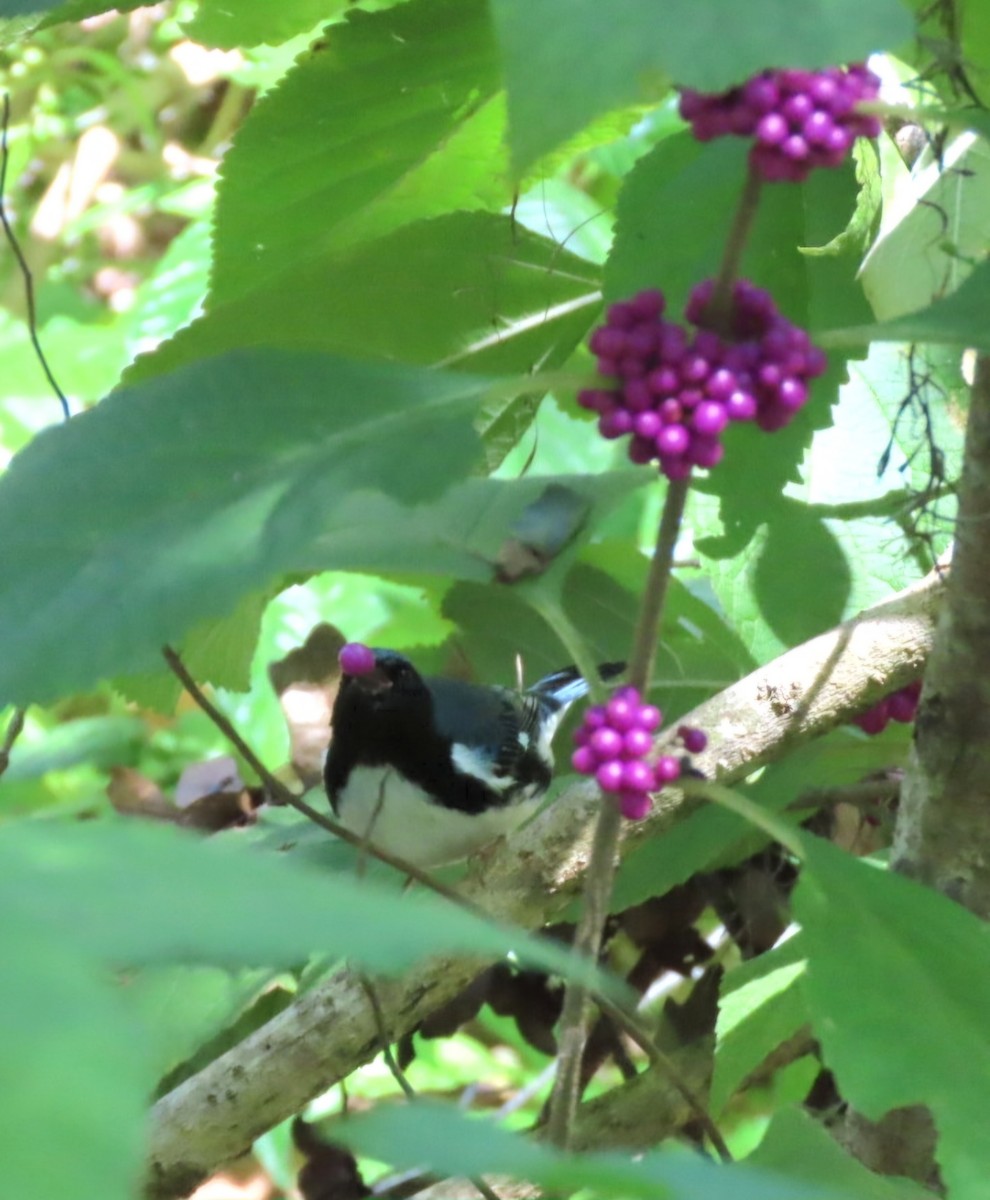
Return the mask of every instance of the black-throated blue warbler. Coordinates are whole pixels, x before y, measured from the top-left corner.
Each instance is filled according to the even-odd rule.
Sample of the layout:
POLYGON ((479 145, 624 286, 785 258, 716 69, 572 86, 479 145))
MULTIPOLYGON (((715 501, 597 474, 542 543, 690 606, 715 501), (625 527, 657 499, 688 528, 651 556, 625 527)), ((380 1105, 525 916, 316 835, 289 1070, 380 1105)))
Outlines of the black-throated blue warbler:
MULTIPOLYGON (((589 691, 587 682, 570 666, 541 679, 524 692, 498 686, 483 686, 441 677, 422 677, 409 660, 395 651, 352 645, 341 652, 342 679, 332 714, 332 738, 324 769, 324 782, 334 813, 345 827, 383 849, 418 866, 431 867, 460 860, 513 829, 536 811, 554 773, 551 740, 568 706, 589 691)), ((598 668, 603 679, 620 674, 625 665, 613 663, 598 668)))

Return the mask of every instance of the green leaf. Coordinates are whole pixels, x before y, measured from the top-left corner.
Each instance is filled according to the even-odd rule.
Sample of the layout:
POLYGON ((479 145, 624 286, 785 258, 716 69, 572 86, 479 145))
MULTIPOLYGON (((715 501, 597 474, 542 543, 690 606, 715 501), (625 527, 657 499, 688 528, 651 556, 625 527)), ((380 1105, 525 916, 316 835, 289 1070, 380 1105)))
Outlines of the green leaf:
POLYGON ((784 500, 770 515, 767 525, 767 536, 762 541, 753 567, 752 588, 762 618, 779 641, 781 650, 791 647, 839 623, 844 616, 850 589, 851 571, 839 542, 822 520, 800 503, 784 500), (800 562, 815 563, 814 571, 792 569, 800 562))
MULTIPOLYGON (((126 378, 131 382, 234 347, 261 346, 330 351, 356 357, 380 358, 494 374, 525 375, 561 364, 588 330, 600 307, 600 269, 548 240, 514 225, 508 216, 462 212, 410 225, 340 256, 311 257, 306 266, 289 270, 243 300, 218 305, 154 354, 139 359, 126 378)), ((486 439, 500 436, 489 428, 516 401, 526 382, 513 390, 489 396, 477 422, 486 439)))
POLYGON ((380 1105, 372 1113, 332 1123, 332 1137, 365 1155, 401 1168, 427 1167, 445 1176, 504 1174, 539 1184, 551 1191, 589 1191, 597 1195, 650 1200, 697 1200, 730 1195, 736 1200, 839 1200, 840 1194, 741 1165, 722 1167, 681 1151, 642 1154, 635 1159, 620 1153, 565 1154, 493 1124, 492 1120, 472 1118, 454 1107, 423 1100, 402 1106, 380 1105))
POLYGON ((969 132, 954 138, 932 161, 895 187, 885 206, 880 234, 863 263, 862 280, 876 319, 886 321, 923 308, 956 289, 984 255, 990 231, 990 146, 969 132))
POLYGON ((958 1200, 976 1200, 984 1194, 990 1167, 990 1148, 984 1135, 983 1106, 990 1069, 990 1036, 987 1029, 985 999, 990 993, 990 927, 937 891, 845 854, 827 842, 805 838, 806 858, 794 899, 796 915, 803 928, 809 960, 806 993, 815 1031, 821 1040, 826 1063, 835 1073, 842 1096, 873 1120, 895 1107, 924 1103, 932 1109, 939 1132, 938 1158, 949 1193, 958 1200))
POLYGON ((990 351, 990 328, 984 318, 990 301, 990 262, 978 265, 954 292, 926 308, 886 322, 832 330, 819 339, 825 347, 865 345, 872 341, 920 342, 990 351))
POLYGON ((114 765, 135 764, 139 750, 149 732, 142 718, 129 716, 99 716, 67 721, 56 726, 37 744, 29 745, 22 741, 14 745, 4 779, 7 784, 38 777, 49 771, 64 770, 86 762, 99 770, 105 770, 114 765))
POLYGON ((284 0, 275 5, 268 0, 238 0, 236 7, 232 7, 224 0, 200 0, 195 15, 183 25, 191 39, 205 46, 232 49, 260 44, 279 45, 296 35, 308 31, 322 21, 330 21, 346 11, 349 0, 284 0))
POLYGON ((409 222, 456 209, 500 207, 511 197, 498 160, 504 121, 503 106, 494 99, 499 83, 494 41, 484 0, 420 0, 373 13, 357 11, 302 57, 282 82, 258 102, 223 162, 217 209, 212 302, 222 302, 255 290, 261 282, 331 251, 379 236, 409 222))
POLYGON ((715 91, 733 85, 770 66, 817 68, 860 59, 877 50, 896 47, 912 35, 911 17, 897 0, 811 0, 797 7, 784 0, 754 0, 743 6, 724 0, 666 0, 661 10, 654 0, 615 0, 606 7, 594 0, 493 0, 493 15, 502 49, 509 100, 511 157, 515 174, 604 112, 637 100, 657 98, 669 78, 679 85, 715 91))
POLYGON ((747 1159, 748 1163, 802 1181, 830 1187, 847 1200, 930 1200, 932 1193, 919 1185, 904 1179, 881 1176, 873 1173, 854 1158, 844 1153, 834 1138, 806 1112, 797 1108, 775 1113, 760 1145, 747 1159))
POLYGON ((125 1200, 138 1194, 143 1166, 143 1137, 147 1091, 154 1081, 152 1067, 136 1025, 80 952, 71 919, 58 931, 29 913, 30 900, 16 906, 5 904, 0 939, 0 1024, 4 1049, 0 1069, 0 1120, 4 1133, 4 1189, 9 1197, 72 1197, 81 1200, 125 1200))
POLYGON ((808 1014, 801 987, 805 967, 799 935, 724 977, 716 1033, 715 1066, 710 1095, 710 1106, 713 1113, 718 1115, 750 1074, 758 1068, 770 1054, 808 1022, 808 1014))
POLYGON ((155 1077, 160 1078, 188 1059, 202 1043, 222 1032, 241 1013, 271 986, 277 975, 266 969, 231 972, 214 967, 186 967, 160 966, 129 973, 123 978, 120 994, 121 1002, 142 1024, 149 1033, 145 1040, 153 1056, 155 1077))
POLYGON ((243 350, 115 394, 95 409, 43 434, 19 454, 0 483, 0 540, 6 555, 0 598, 0 696, 15 701, 48 698, 117 673, 138 672, 157 662, 158 647, 183 635, 196 621, 228 611, 245 592, 265 586, 281 572, 317 567, 320 541, 331 518, 347 512, 353 528, 360 506, 355 499, 379 487, 406 503, 427 499, 469 469, 478 452, 470 422, 484 385, 473 379, 393 366, 362 364, 321 356, 243 350), (409 455, 410 444, 428 436, 431 455, 409 455))
POLYGON ((347 958, 371 970, 394 974, 431 953, 456 951, 497 958, 513 952, 519 960, 623 994, 622 986, 592 964, 583 963, 567 949, 514 927, 501 927, 428 892, 403 894, 395 887, 358 879, 352 870, 338 874, 264 856, 235 838, 202 839, 169 826, 117 819, 74 826, 25 821, 7 826, 0 848, 0 904, 10 920, 24 912, 53 930, 73 929, 73 946, 91 959, 112 964, 210 963, 227 967, 300 965, 317 950, 347 958))
POLYGON ((137 288, 134 306, 127 318, 129 340, 138 352, 175 334, 178 329, 194 318, 207 291, 210 261, 209 223, 204 219, 194 221, 175 238, 157 264, 154 273, 137 288))

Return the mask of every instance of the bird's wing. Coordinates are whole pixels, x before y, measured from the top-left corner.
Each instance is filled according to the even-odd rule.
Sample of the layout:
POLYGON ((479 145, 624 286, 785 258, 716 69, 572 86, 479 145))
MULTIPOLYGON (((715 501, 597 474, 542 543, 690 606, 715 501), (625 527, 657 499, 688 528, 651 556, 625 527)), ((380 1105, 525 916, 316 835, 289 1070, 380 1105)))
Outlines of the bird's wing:
POLYGON ((452 756, 455 766, 467 774, 475 775, 497 790, 516 785, 521 779, 528 782, 532 772, 528 769, 526 755, 534 750, 540 724, 541 704, 537 697, 520 695, 512 690, 496 687, 482 687, 454 680, 436 678, 428 681, 434 702, 434 720, 438 732, 452 743, 452 756))

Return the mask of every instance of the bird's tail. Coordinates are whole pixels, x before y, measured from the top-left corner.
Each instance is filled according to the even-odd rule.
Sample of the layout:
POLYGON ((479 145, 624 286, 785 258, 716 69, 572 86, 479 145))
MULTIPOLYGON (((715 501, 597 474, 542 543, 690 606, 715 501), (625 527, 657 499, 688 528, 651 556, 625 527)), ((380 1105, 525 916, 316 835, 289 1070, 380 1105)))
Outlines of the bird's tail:
MULTIPOLYGON (((527 690, 539 699, 542 707, 552 712, 558 711, 562 714, 568 706, 588 693, 589 686, 587 681, 573 665, 561 669, 540 679, 527 690)), ((613 662, 598 665, 598 672, 601 679, 607 681, 621 674, 627 668, 624 662, 613 662)))

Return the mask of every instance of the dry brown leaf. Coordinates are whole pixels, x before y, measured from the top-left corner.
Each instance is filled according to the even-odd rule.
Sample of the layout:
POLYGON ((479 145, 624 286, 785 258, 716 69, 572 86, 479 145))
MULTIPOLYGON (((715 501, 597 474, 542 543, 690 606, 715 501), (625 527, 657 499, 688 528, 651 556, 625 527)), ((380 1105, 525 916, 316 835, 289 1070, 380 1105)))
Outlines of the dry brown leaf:
POLYGON ((303 645, 268 666, 269 677, 280 702, 289 732, 291 761, 295 772, 306 788, 319 784, 322 775, 323 762, 330 739, 330 718, 340 679, 340 669, 337 656, 346 639, 337 629, 325 622, 313 628, 303 645))
POLYGON ((153 781, 133 768, 117 766, 110 770, 111 778, 106 790, 109 799, 115 810, 123 814, 175 821, 179 815, 176 808, 153 781))

